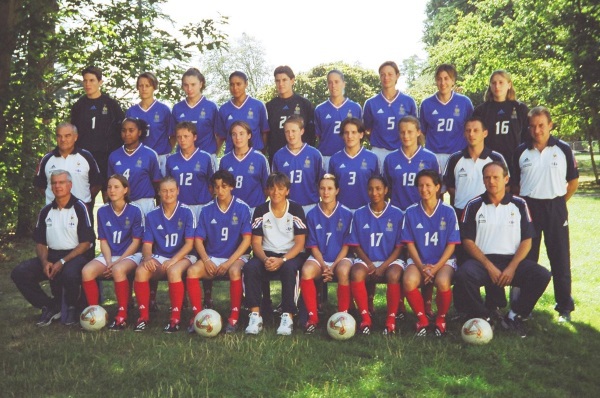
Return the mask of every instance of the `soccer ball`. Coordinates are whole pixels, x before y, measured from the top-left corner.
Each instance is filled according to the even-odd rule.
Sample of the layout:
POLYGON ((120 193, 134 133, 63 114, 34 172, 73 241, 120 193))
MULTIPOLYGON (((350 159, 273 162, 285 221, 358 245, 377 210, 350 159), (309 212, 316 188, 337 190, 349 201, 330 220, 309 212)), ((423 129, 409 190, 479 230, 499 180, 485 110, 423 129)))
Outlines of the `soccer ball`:
POLYGON ((206 337, 213 337, 219 334, 221 330, 222 326, 222 321, 221 317, 217 311, 210 309, 204 309, 195 316, 194 321, 194 330, 200 335, 206 337))
POLYGON ((466 342, 470 344, 479 345, 487 344, 493 337, 493 331, 490 325, 486 320, 479 318, 474 318, 465 322, 461 329, 461 333, 462 339, 466 342))
POLYGON ((89 331, 97 331, 103 328, 108 322, 108 314, 104 308, 98 305, 92 305, 84 309, 80 316, 80 324, 84 330, 89 331))
POLYGON ((349 314, 345 312, 339 312, 332 315, 329 319, 327 323, 327 332, 333 339, 338 340, 345 340, 349 339, 354 336, 356 328, 356 322, 354 318, 349 314))

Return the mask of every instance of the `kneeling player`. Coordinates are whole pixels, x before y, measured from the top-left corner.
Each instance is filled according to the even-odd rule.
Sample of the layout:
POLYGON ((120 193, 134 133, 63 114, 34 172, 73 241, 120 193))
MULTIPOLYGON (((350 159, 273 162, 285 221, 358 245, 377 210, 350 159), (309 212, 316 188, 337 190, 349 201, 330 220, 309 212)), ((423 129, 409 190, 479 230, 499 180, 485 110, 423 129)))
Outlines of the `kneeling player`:
POLYGON ((348 311, 351 299, 349 275, 352 263, 348 257, 348 242, 351 228, 352 212, 338 202, 339 184, 336 178, 331 174, 325 174, 319 182, 320 202, 316 207, 309 211, 307 217, 308 235, 306 247, 310 249, 312 254, 302 266, 301 292, 308 314, 308 321, 305 327, 305 333, 310 334, 314 332, 318 322, 317 293, 314 280, 320 278, 325 282, 332 281, 334 274, 338 282, 338 311, 348 311))
POLYGON ((407 208, 403 222, 401 236, 402 242, 407 245, 409 260, 403 279, 404 293, 418 319, 416 326, 416 336, 426 336, 429 323, 425 312, 424 301, 418 289, 422 285, 434 284, 437 290, 436 301, 438 311, 435 323, 435 336, 443 336, 446 332, 446 323, 445 319, 452 300, 451 284, 453 275, 456 268, 456 260, 453 256, 455 245, 460 243, 460 238, 457 219, 453 208, 438 199, 438 194, 441 188, 441 179, 437 170, 425 169, 416 174, 416 182, 421 200, 407 208))
POLYGON ((192 210, 178 201, 179 190, 176 180, 171 177, 165 177, 160 181, 159 194, 161 205, 147 214, 142 251, 143 259, 136 271, 134 287, 137 298, 140 315, 134 331, 145 331, 149 320, 150 288, 149 279, 158 281, 166 276, 169 282, 169 291, 171 302, 171 320, 163 330, 168 333, 178 331, 180 327, 180 313, 183 302, 185 289, 182 279, 182 275, 190 265, 196 261, 196 257, 189 254, 193 247, 196 224, 192 210))
POLYGON ((362 319, 359 330, 363 334, 370 334, 372 323, 368 308, 368 299, 366 287, 366 281, 376 282, 387 281, 387 316, 384 334, 394 334, 396 329, 395 320, 401 298, 400 282, 405 264, 399 257, 402 247, 400 239, 400 227, 403 215, 402 211, 385 200, 388 190, 387 183, 381 176, 372 176, 368 182, 368 194, 371 202, 354 212, 350 246, 354 246, 355 253, 358 257, 355 261, 351 271, 351 291, 361 315, 362 319))
POLYGON ((216 277, 229 278, 230 283, 231 312, 225 332, 233 334, 237 329, 242 296, 242 267, 247 261, 251 238, 250 213, 248 205, 240 199, 233 196, 232 191, 235 186, 235 178, 229 171, 219 170, 211 177, 211 181, 216 199, 204 207, 201 211, 196 232, 195 247, 200 259, 187 270, 187 285, 188 293, 193 312, 193 317, 188 331, 193 332, 193 319, 202 309, 202 293, 199 280, 212 280, 216 277))

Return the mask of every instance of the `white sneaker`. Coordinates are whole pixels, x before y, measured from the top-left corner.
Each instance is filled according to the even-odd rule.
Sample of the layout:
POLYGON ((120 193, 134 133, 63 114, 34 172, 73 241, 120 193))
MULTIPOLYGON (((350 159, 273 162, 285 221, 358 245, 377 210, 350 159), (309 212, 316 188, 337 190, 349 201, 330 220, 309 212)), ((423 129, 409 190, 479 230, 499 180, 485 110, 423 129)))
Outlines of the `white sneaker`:
POLYGON ((283 313, 281 317, 281 320, 280 325, 277 330, 277 335, 291 335, 293 330, 293 322, 292 318, 289 313, 283 313))
POLYGON ((263 320, 261 316, 256 312, 252 312, 249 317, 249 323, 245 331, 246 334, 251 334, 256 335, 260 333, 262 331, 263 327, 263 320))

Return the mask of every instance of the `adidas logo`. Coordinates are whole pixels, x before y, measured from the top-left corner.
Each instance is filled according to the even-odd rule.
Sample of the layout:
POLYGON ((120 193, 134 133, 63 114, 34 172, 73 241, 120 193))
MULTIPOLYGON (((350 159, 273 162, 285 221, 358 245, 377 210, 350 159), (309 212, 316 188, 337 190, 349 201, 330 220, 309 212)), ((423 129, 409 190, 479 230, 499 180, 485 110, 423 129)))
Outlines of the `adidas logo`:
POLYGON ((285 167, 289 166, 289 163, 286 161, 283 166, 285 167))
POLYGON ((95 105, 92 105, 90 108, 90 110, 96 110, 97 109, 95 105))
POLYGON ((175 170, 179 170, 179 168, 180 167, 176 166, 172 169, 175 170))
POLYGON ((342 164, 340 167, 340 169, 346 168, 345 164, 342 164))
POLYGON ((385 112, 380 108, 377 112, 377 114, 382 114, 385 112))
POLYGON ((403 168, 399 165, 398 164, 395 168, 395 170, 400 170, 403 168))
POLYGON ((331 117, 328 113, 325 119, 331 119, 331 117))
POLYGON ((418 229, 423 229, 423 227, 421 223, 420 223, 415 227, 418 229))
POLYGON ((232 115, 229 115, 228 118, 228 120, 233 120, 233 119, 232 115))
POLYGON ((113 225, 111 224, 109 220, 105 225, 109 227, 113 225))
POLYGON ((120 161, 116 161, 118 162, 114 165, 118 166, 122 165, 120 161))
POLYGON ((181 118, 185 117, 185 114, 183 113, 179 115, 179 118, 181 118))
POLYGON ((172 310, 172 312, 179 312, 179 308, 177 307, 173 307, 172 310))
POLYGON ((281 109, 286 110, 288 110, 290 108, 286 105, 281 109))
POLYGON ((230 168, 229 166, 228 171, 233 172, 233 168, 231 166, 230 168))
POLYGON ((319 223, 316 227, 316 229, 322 229, 322 227, 319 223))
POLYGON ((56 168, 56 166, 54 165, 52 165, 51 168, 52 169, 56 168))
POLYGON ((569 226, 568 225, 568 220, 565 220, 564 225, 563 223, 563 227, 569 226))
POLYGON ((501 109, 498 113, 498 115, 501 115, 505 113, 504 110, 501 109))
POLYGON ((157 228, 157 230, 163 230, 164 229, 162 225, 159 225, 157 228))
POLYGON ((364 229, 369 229, 370 227, 368 223, 364 225, 363 228, 364 229))
POLYGON ((212 219, 211 222, 211 224, 217 224, 217 221, 214 219, 212 219))
POLYGON ((438 111, 436 110, 435 109, 432 113, 432 115, 438 115, 438 111))

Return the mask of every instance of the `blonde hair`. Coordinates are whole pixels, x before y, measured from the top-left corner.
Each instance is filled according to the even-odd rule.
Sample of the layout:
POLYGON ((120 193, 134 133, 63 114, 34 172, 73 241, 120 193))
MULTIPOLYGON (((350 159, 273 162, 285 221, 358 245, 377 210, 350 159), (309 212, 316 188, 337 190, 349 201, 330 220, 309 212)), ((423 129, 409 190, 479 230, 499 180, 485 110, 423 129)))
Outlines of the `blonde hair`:
POLYGON ((507 93, 507 100, 512 100, 512 101, 516 100, 516 93, 514 89, 514 86, 511 75, 505 70, 497 70, 492 73, 490 77, 488 86, 484 95, 484 101, 489 102, 494 100, 493 93, 490 86, 492 79, 497 75, 498 75, 507 80, 508 83, 510 83, 510 87, 507 93))

